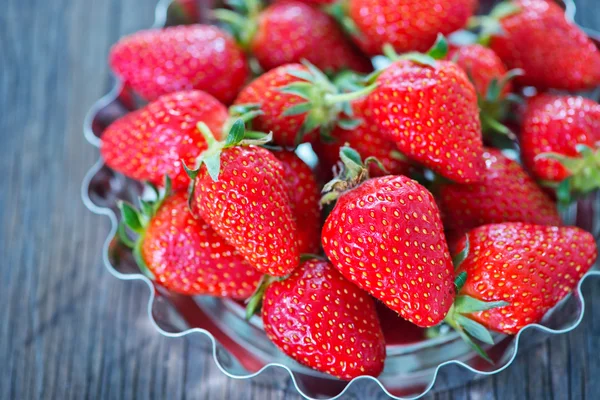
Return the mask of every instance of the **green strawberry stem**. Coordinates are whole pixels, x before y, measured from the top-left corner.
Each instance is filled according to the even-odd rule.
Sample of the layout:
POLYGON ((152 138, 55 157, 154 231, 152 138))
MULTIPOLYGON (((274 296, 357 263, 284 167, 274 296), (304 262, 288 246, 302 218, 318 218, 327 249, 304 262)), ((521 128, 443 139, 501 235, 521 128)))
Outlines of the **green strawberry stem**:
POLYGON ((552 182, 542 181, 541 185, 554 188, 561 208, 567 207, 576 199, 586 195, 595 190, 600 189, 600 148, 595 149, 583 144, 579 144, 575 146, 579 156, 567 156, 563 154, 550 152, 537 155, 535 159, 545 159, 556 160, 570 173, 569 177, 558 183, 552 182))
POLYGON ((351 92, 336 94, 325 94, 324 98, 324 102, 326 106, 331 106, 339 103, 348 102, 358 99, 367 95, 373 91, 378 86, 377 83, 373 83, 368 86, 358 90, 351 92))
POLYGON ((147 184, 154 192, 156 196, 154 201, 147 201, 139 199, 140 206, 139 210, 129 203, 124 201, 119 201, 118 206, 121 212, 122 220, 119 225, 117 232, 117 236, 122 243, 133 251, 133 255, 136 262, 142 273, 154 280, 154 276, 148 267, 141 253, 141 247, 142 247, 146 229, 150 221, 163 204, 165 198, 171 195, 171 180, 167 175, 165 178, 164 193, 160 194, 157 188, 151 184, 147 184), (129 236, 126 230, 127 228, 138 235, 133 241, 129 236))

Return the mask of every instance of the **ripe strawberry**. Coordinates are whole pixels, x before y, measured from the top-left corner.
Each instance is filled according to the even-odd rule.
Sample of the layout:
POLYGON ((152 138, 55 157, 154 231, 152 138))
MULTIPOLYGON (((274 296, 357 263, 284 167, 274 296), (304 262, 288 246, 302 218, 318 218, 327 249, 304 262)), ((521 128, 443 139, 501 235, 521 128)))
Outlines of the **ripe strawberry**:
MULTIPOLYGON (((540 322, 544 315, 573 289, 581 278, 595 262, 597 255, 597 248, 592 235, 576 227, 551 227, 517 223, 508 223, 483 226, 475 229, 468 234, 469 244, 469 253, 457 270, 458 275, 466 276, 466 280, 460 289, 454 306, 447 319, 451 325, 457 325, 468 332, 479 332, 481 325, 488 329, 509 334, 515 334, 526 325, 540 322), (480 306, 494 304, 499 305, 502 301, 504 306, 488 309, 480 306)), ((467 239, 463 239, 459 248, 465 247, 467 239)))
POLYGON ((253 127, 264 132, 273 132, 275 143, 285 147, 292 147, 302 142, 312 142, 316 139, 317 127, 325 133, 330 131, 338 123, 343 109, 344 103, 365 94, 373 88, 368 88, 352 93, 339 93, 339 89, 334 86, 323 73, 310 64, 287 64, 271 70, 256 79, 243 89, 235 101, 235 105, 240 107, 248 104, 259 105, 262 113, 253 120, 253 127))
POLYGON ((435 326, 444 318, 454 299, 453 268, 444 235, 440 215, 432 195, 418 183, 404 176, 390 176, 368 179, 354 187, 368 176, 366 168, 361 164, 360 157, 351 149, 345 147, 339 152, 346 168, 339 177, 330 182, 324 190, 333 190, 324 196, 323 203, 339 195, 337 202, 326 220, 322 233, 322 245, 331 262, 344 276, 400 314, 404 318, 421 327, 435 326), (350 181, 342 181, 345 176, 350 181), (340 195, 335 191, 345 191, 340 195))
POLYGON ((555 204, 523 169, 519 164, 503 155, 500 151, 493 149, 486 149, 483 155, 486 169, 481 182, 467 185, 443 184, 439 187, 437 199, 442 212, 445 228, 459 234, 463 234, 475 227, 488 224, 513 221, 555 226, 562 224, 555 204))
POLYGON ((121 39, 112 49, 110 55, 110 64, 113 71, 132 87, 135 91, 148 101, 152 101, 162 95, 182 90, 201 89, 227 104, 231 103, 249 76, 249 68, 242 51, 228 34, 216 27, 205 25, 189 25, 141 31, 121 39))
POLYGON ((397 52, 420 51, 426 51, 435 41, 438 33, 448 34, 465 26, 468 19, 473 13, 477 4, 477 0, 360 0, 349 0, 347 7, 347 17, 351 20, 349 25, 346 21, 345 26, 355 26, 354 32, 350 32, 355 41, 364 52, 372 56, 381 54, 384 44, 390 43, 397 52))
POLYGON ((368 295, 346 280, 327 262, 314 259, 304 263, 285 280, 272 283, 266 290, 263 301, 262 315, 265 332, 271 341, 285 353, 299 362, 312 368, 332 375, 344 380, 349 380, 362 375, 378 376, 383 368, 385 356, 385 343, 373 300, 368 295))
MULTIPOLYGON (((363 98, 352 102, 353 117, 361 122, 359 126, 349 129, 345 129, 340 126, 335 127, 330 135, 336 140, 327 142, 323 141, 318 142, 313 145, 314 150, 319 156, 319 160, 331 169, 339 160, 339 153, 340 149, 343 145, 347 145, 353 148, 364 158, 371 157, 376 157, 390 174, 397 175, 408 175, 410 165, 402 159, 402 155, 398 152, 394 143, 381 135, 376 126, 370 121, 371 115, 371 110, 367 107, 363 98)), ((377 166, 372 166, 369 170, 370 176, 380 176, 385 175, 385 172, 377 166)))
MULTIPOLYGON (((139 235, 133 247, 137 262, 142 270, 153 278, 156 282, 170 290, 187 295, 208 295, 241 299, 247 299, 257 287, 261 274, 249 265, 242 257, 202 220, 194 218, 189 210, 185 193, 180 192, 172 195, 168 193, 154 202, 143 202, 143 215, 125 202, 120 204, 124 219, 131 229, 139 235)), ((121 236, 125 242, 131 245, 127 236, 121 236)))
POLYGON ((520 137, 520 142, 524 164, 530 169, 537 178, 550 184, 564 181, 570 191, 586 193, 600 186, 600 105, 591 100, 580 97, 545 94, 541 94, 529 100, 523 119, 520 137))
POLYGON ((191 192, 191 204, 194 214, 199 215, 258 270, 272 276, 283 276, 291 272, 299 264, 298 236, 296 224, 293 215, 282 165, 268 150, 254 145, 240 146, 244 133, 244 123, 239 119, 234 124, 225 143, 217 142, 208 128, 201 125, 201 132, 209 143, 209 148, 199 158, 199 169, 187 172, 193 181, 191 192))
MULTIPOLYGON (((481 126, 476 92, 464 71, 451 61, 440 61, 420 54, 418 59, 399 59, 386 68, 377 79, 378 87, 367 96, 368 107, 372 110, 372 121, 382 133, 395 142, 401 153, 407 157, 421 163, 435 172, 447 178, 460 183, 468 183, 480 181, 483 170, 481 126)), ((445 56, 443 49, 444 45, 443 41, 438 41, 430 53, 438 52, 437 45, 443 46, 440 55, 445 56)))
MULTIPOLYGON (((505 135, 514 140, 514 134, 501 121, 505 119, 509 104, 509 95, 512 89, 511 80, 522 73, 519 69, 508 71, 499 57, 490 49, 478 44, 473 44, 451 49, 447 58, 454 62, 464 70, 474 85, 477 93, 480 111, 480 118, 482 125, 482 130, 484 134, 495 132, 505 135)), ((491 136, 486 138, 490 140, 495 138, 491 136)))
POLYGON ((319 252, 320 244, 321 213, 319 203, 320 191, 315 178, 310 167, 301 160, 294 152, 288 151, 278 151, 273 153, 281 163, 284 170, 284 177, 286 182, 291 203, 290 204, 295 217, 298 234, 298 245, 300 254, 314 254, 319 252))
MULTIPOLYGON (((508 72, 502 61, 494 51, 479 44, 473 44, 454 48, 449 51, 448 59, 454 62, 467 72, 473 83, 478 96, 485 98, 488 92, 490 84, 493 80, 500 81, 508 72)), ((501 89, 501 94, 506 95, 511 92, 512 88, 509 81, 501 89)))
POLYGON ((500 21, 502 29, 500 33, 492 35, 489 45, 500 57, 509 68, 519 68, 525 70, 525 75, 516 79, 519 84, 535 86, 542 89, 551 88, 570 90, 580 90, 600 85, 600 52, 581 29, 571 22, 566 20, 564 10, 554 2, 542 0, 513 0, 514 10, 501 17, 500 21))
POLYGON ((246 10, 247 16, 228 10, 219 10, 215 12, 216 16, 229 23, 242 46, 248 49, 264 70, 269 70, 285 64, 296 63, 306 60, 323 70, 334 72, 347 68, 362 72, 368 72, 373 70, 369 60, 357 50, 345 36, 334 19, 316 7, 297 0, 288 0, 270 5, 263 9, 250 10, 246 10))
POLYGON ((102 135, 101 153, 108 166, 134 179, 160 185, 165 175, 171 177, 176 191, 188 187, 189 180, 182 167, 181 160, 191 165, 207 146, 206 142, 197 129, 196 124, 201 121, 220 136, 228 115, 226 107, 211 95, 201 91, 171 93, 161 97, 139 110, 129 113, 109 126, 102 135))

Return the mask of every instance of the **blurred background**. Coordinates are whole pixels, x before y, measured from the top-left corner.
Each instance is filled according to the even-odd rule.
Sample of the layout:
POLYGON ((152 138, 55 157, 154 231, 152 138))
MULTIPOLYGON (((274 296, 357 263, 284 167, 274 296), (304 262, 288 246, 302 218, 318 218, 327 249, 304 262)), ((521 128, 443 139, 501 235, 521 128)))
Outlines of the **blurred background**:
MULTIPOLYGON (((158 334, 146 315, 148 288, 143 283, 117 280, 106 271, 101 259, 101 248, 109 229, 109 219, 90 213, 81 202, 80 189, 83 176, 98 158, 97 150, 86 142, 82 133, 83 118, 91 105, 111 88, 113 82, 105 61, 109 48, 120 36, 151 26, 157 0, 0 0, 0 327, 0 399, 56 398, 61 399, 197 398, 202 399, 299 399, 290 381, 278 382, 274 390, 252 380, 236 381, 226 378, 215 366, 205 347, 192 347, 186 339, 168 339, 158 334)), ((557 336, 522 354, 508 370, 490 378, 484 378, 451 391, 428 395, 432 399, 595 399, 600 397, 600 317, 600 282, 587 282, 584 286, 588 314, 581 326, 567 335, 557 336)), ((578 10, 575 20, 584 27, 600 30, 600 0, 575 0, 578 10)), ((365 399, 387 398, 374 386, 355 387, 348 398, 365 399)))

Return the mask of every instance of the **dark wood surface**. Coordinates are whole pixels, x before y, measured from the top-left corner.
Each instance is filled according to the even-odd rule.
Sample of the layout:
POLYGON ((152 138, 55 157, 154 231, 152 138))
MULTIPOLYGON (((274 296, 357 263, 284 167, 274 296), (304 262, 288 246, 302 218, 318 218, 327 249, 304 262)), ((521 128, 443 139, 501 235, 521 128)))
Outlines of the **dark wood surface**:
MULTIPOLYGON (((110 88, 111 82, 105 60, 109 48, 120 36, 151 25, 155 0, 1 0, 0 12, 0 399, 25 399, 42 398, 65 399, 195 398, 202 399, 300 399, 284 381, 281 390, 269 390, 252 381, 233 381, 223 376, 206 353, 190 349, 186 339, 168 339, 158 334, 149 323, 146 312, 148 289, 140 282, 118 281, 106 271, 100 259, 101 247, 109 228, 108 219, 91 213, 80 203, 79 190, 83 176, 98 157, 97 151, 85 142, 82 135, 82 119, 89 107, 110 88), (201 376, 191 381, 187 376, 201 376)), ((588 307, 584 323, 572 333, 554 338, 520 356, 508 371, 452 391, 427 397, 441 399, 600 399, 600 281, 585 286, 588 307)), ((600 3, 596 0, 577 0, 580 9, 577 20, 585 26, 600 29, 600 3)), ((382 394, 370 390, 353 398, 386 398, 382 394)))

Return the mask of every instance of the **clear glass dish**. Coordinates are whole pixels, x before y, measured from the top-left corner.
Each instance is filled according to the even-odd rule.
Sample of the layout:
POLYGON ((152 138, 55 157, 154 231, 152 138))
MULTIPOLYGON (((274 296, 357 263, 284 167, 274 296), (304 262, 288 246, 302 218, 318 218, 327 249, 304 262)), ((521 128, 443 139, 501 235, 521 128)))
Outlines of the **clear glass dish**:
MULTIPOLYGON (((584 315, 584 301, 580 288, 584 281, 600 275, 597 270, 589 271, 576 290, 553 309, 539 325, 531 325, 514 337, 495 335, 496 344, 486 349, 495 362, 493 366, 476 356, 466 344, 453 332, 428 340, 422 331, 382 308, 384 329, 388 343, 386 365, 380 378, 361 377, 348 384, 305 367, 295 362, 276 349, 265 336, 260 318, 256 316, 249 322, 244 321, 243 306, 232 300, 198 296, 194 298, 173 294, 156 285, 140 273, 128 250, 119 245, 114 237, 118 221, 116 203, 119 199, 134 201, 142 192, 141 185, 113 172, 99 160, 87 174, 82 187, 83 201, 91 211, 108 216, 112 222, 111 231, 103 249, 103 258, 108 271, 121 280, 143 280, 151 289, 148 304, 149 317, 154 325, 163 335, 173 337, 187 336, 193 345, 211 351, 218 366, 228 376, 238 379, 254 378, 269 386, 279 387, 290 375, 296 388, 306 398, 336 398, 351 390, 357 382, 378 386, 394 398, 418 398, 433 389, 441 390, 460 385, 477 376, 494 374, 508 367, 514 359, 520 347, 529 347, 551 335, 568 332, 579 324, 584 315)), ((118 82, 112 91, 96 103, 87 115, 84 125, 85 136, 92 145, 99 146, 102 133, 111 122, 138 106, 135 95, 118 82)), ((600 231, 600 194, 596 192, 572 207, 563 216, 565 223, 579 226, 598 235, 600 231)), ((186 18, 178 6, 170 1, 162 1, 157 6, 155 27, 186 23, 186 18)), ((572 19, 575 11, 571 1, 565 1, 567 17, 572 19)), ((490 7, 494 1, 481 1, 483 8, 490 7)))

